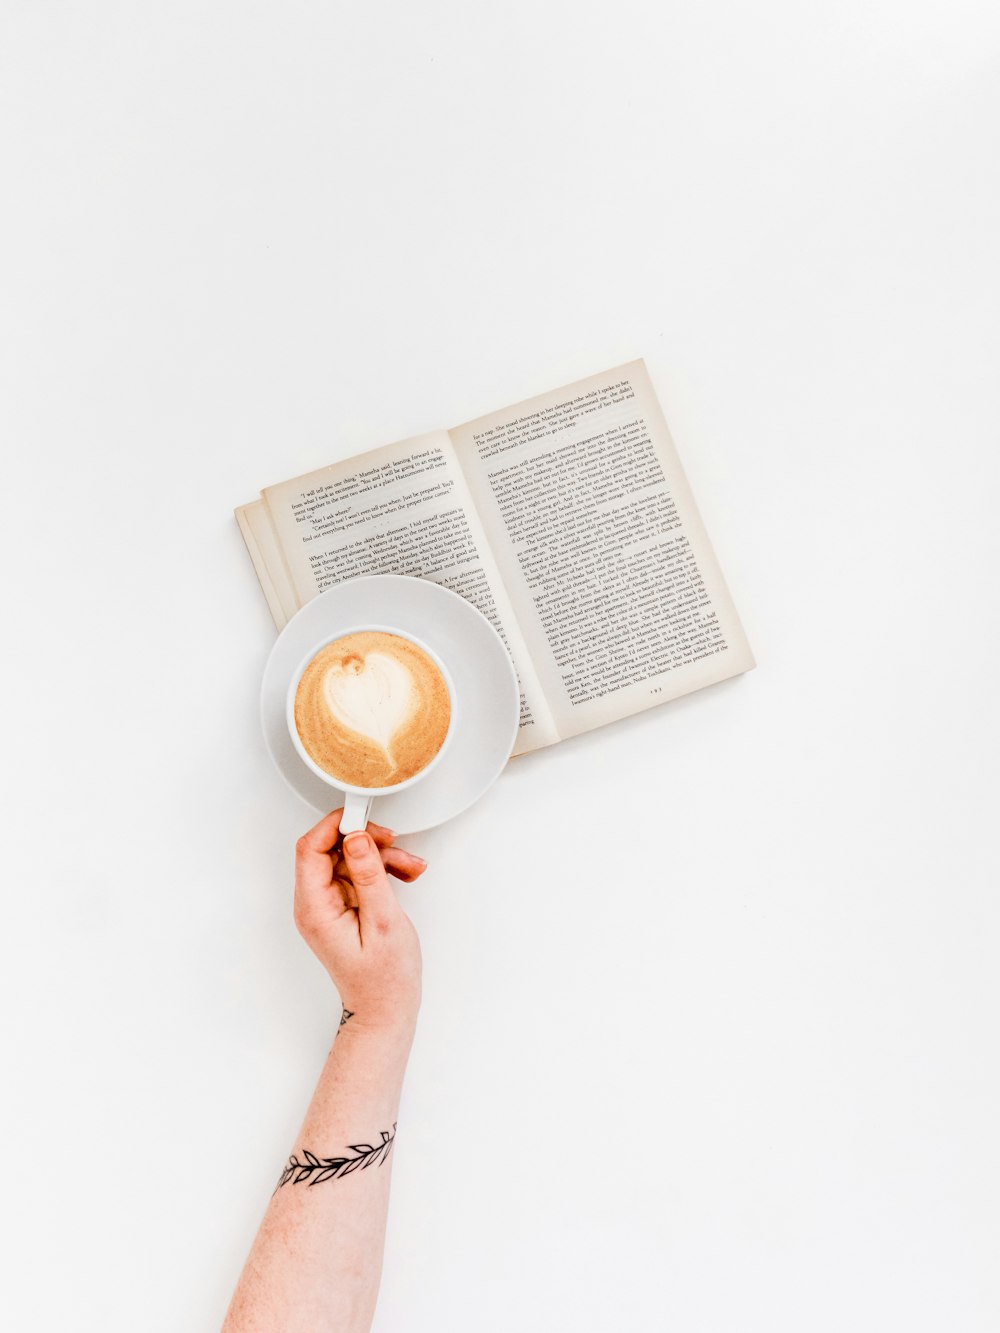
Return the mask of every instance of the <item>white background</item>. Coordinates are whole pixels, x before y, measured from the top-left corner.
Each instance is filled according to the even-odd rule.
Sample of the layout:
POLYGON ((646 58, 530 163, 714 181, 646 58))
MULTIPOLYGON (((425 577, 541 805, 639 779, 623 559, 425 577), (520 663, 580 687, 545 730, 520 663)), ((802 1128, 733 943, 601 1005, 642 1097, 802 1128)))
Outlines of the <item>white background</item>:
POLYGON ((4 621, 4 1022, 5 1325, 18 1330, 215 1331, 329 1045, 337 999, 291 923, 291 844, 314 819, 271 768, 257 727, 256 690, 274 631, 230 512, 264 485, 408 434, 456 423, 639 355, 645 355, 760 666, 745 677, 518 763, 470 814, 409 844, 432 863, 423 883, 400 891, 424 942, 425 1001, 404 1095, 377 1333, 996 1331, 1000 1324, 997 791, 1000 11, 985 0, 847 0, 843 3, 384 4, 6 1, 1 22, 4 621))

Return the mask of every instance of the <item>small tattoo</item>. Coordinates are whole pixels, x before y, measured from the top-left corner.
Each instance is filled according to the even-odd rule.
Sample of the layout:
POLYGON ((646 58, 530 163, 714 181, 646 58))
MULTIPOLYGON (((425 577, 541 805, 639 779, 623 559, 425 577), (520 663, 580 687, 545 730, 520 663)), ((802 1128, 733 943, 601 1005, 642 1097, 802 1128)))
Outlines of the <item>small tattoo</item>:
POLYGON ((365 1144, 350 1145, 348 1151, 356 1155, 351 1157, 319 1158, 308 1150, 303 1150, 304 1162, 292 1155, 282 1173, 274 1192, 290 1181, 295 1184, 308 1180, 308 1184, 312 1186, 326 1180, 346 1175, 357 1169, 366 1169, 377 1162, 385 1162, 393 1143, 397 1126, 394 1122, 391 1134, 381 1130, 381 1143, 376 1146, 365 1144))
POLYGON ((344 1006, 339 1026, 341 1027, 352 1017, 354 1016, 354 1011, 349 1011, 344 1006))

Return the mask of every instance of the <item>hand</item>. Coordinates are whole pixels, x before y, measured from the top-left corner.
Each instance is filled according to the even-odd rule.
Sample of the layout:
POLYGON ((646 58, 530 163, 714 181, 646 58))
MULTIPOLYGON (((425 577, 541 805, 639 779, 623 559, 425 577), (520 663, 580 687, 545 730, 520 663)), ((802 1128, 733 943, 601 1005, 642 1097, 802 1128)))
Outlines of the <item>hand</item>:
POLYGON ((393 846, 394 833, 370 822, 365 832, 340 837, 341 809, 335 810, 299 839, 296 851, 295 920, 300 933, 328 971, 351 1018, 352 1029, 412 1031, 421 998, 421 956, 416 930, 398 903, 388 881, 387 871, 403 881, 414 881, 427 867, 422 859, 393 846))

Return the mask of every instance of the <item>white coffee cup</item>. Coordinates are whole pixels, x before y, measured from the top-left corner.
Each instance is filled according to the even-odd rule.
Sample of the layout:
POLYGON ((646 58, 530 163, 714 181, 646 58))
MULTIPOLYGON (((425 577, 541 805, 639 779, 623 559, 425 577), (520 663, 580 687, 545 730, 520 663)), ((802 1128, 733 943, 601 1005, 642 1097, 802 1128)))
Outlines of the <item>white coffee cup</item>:
POLYGON ((367 824, 374 799, 379 796, 398 793, 416 784, 428 776, 439 763, 449 746, 456 724, 456 695, 449 672, 436 652, 414 634, 388 625, 366 623, 343 629, 316 643, 302 660, 291 678, 286 702, 286 720, 293 745, 305 765, 333 789, 344 794, 344 810, 340 826, 341 834, 364 830, 367 824), (449 726, 441 747, 426 766, 406 780, 393 785, 373 788, 359 787, 339 780, 315 763, 304 747, 295 723, 295 702, 298 685, 307 666, 324 647, 350 635, 364 632, 379 632, 394 635, 410 641, 436 665, 447 687, 450 706, 449 726))

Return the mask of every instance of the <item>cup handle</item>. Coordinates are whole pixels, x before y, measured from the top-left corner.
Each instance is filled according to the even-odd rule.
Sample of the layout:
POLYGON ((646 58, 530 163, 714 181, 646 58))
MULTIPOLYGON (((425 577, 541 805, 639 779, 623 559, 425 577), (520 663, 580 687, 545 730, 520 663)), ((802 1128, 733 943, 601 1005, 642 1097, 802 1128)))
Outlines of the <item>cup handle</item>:
POLYGON ((340 825, 340 832, 341 836, 354 832, 365 830, 373 801, 373 797, 354 793, 345 793, 344 809, 340 825))

